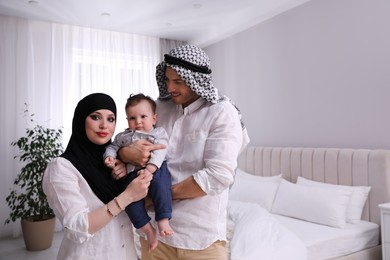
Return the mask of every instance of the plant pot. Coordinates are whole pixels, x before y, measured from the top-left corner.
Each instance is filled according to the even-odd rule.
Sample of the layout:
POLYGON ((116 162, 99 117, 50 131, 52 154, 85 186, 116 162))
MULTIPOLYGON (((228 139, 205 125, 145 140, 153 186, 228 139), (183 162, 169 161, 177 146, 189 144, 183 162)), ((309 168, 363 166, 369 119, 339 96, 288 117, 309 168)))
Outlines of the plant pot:
POLYGON ((44 250, 51 247, 53 239, 55 228, 56 219, 53 215, 48 217, 41 220, 34 220, 33 218, 23 219, 21 221, 22 231, 25 244, 27 250, 31 251, 35 251, 44 250))

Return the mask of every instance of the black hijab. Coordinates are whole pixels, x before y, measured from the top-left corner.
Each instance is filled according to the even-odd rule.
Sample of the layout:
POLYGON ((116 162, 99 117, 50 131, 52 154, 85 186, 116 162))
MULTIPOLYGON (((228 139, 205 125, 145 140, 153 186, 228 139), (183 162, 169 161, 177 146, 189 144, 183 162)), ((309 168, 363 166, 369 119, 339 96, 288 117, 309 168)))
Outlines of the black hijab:
POLYGON ((114 100, 108 95, 100 93, 95 93, 87 96, 80 100, 75 110, 72 125, 72 134, 66 150, 61 156, 69 160, 82 175, 85 178, 92 190, 102 202, 107 203, 120 193, 122 189, 120 183, 112 179, 111 174, 111 170, 103 164, 103 155, 105 148, 112 141, 110 141, 103 145, 97 145, 91 142, 86 135, 85 126, 86 117, 95 111, 101 109, 107 109, 114 113, 116 118, 116 106, 114 100))

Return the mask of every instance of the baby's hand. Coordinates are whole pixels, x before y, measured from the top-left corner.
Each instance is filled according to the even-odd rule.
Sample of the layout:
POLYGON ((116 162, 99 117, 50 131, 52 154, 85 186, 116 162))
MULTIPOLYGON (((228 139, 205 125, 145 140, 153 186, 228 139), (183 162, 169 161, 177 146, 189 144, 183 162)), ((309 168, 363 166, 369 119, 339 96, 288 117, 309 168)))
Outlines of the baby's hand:
POLYGON ((144 168, 138 171, 137 174, 138 176, 142 174, 152 175, 153 174, 147 167, 145 168, 144 168))
POLYGON ((115 159, 112 157, 108 157, 104 160, 104 164, 108 167, 112 169, 115 167, 115 159))

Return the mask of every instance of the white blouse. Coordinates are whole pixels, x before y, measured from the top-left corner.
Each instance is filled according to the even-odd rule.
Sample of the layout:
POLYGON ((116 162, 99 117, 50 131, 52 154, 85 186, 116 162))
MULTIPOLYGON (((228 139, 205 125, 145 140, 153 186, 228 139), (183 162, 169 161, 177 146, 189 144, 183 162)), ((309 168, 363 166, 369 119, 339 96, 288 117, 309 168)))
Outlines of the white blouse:
POLYGON ((93 235, 88 233, 88 212, 104 205, 92 191, 87 182, 75 167, 65 158, 59 157, 54 159, 48 166, 44 174, 43 181, 43 189, 48 199, 49 204, 53 209, 56 216, 62 224, 65 233, 58 254, 57 259, 80 259, 84 260, 89 259, 100 260, 107 259, 137 259, 134 243, 134 236, 131 222, 125 212, 120 213, 117 217, 113 218, 107 225, 93 235))
POLYGON ((157 107, 157 125, 165 128, 170 138, 167 155, 167 165, 172 177, 172 184, 180 182, 192 175, 199 186, 207 195, 199 198, 173 201, 173 211, 170 223, 175 233, 171 236, 158 238, 165 243, 180 248, 198 250, 205 249, 217 240, 226 240, 226 210, 228 198, 228 188, 233 182, 234 171, 237 165, 237 159, 242 143, 242 129, 236 109, 228 100, 215 104, 206 101, 200 98, 184 109, 170 101, 159 101, 157 107))

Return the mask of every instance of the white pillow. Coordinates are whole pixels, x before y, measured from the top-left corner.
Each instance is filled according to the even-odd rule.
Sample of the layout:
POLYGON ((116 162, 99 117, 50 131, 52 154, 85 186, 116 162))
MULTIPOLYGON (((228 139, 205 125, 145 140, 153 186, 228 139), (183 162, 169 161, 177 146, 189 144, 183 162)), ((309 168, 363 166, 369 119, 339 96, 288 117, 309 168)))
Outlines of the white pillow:
POLYGON ((371 187, 367 186, 356 186, 338 185, 326 183, 318 182, 311 180, 309 180, 299 176, 297 180, 297 184, 300 185, 328 188, 329 189, 341 189, 348 190, 352 191, 351 197, 347 209, 347 223, 358 223, 361 219, 362 214, 364 206, 367 200, 371 187))
POLYGON ((282 179, 272 208, 272 213, 283 215, 329 226, 341 228, 345 226, 346 222, 346 215, 348 203, 351 195, 351 191, 345 190, 333 190, 316 187, 307 186, 294 184, 286 180, 282 179))
POLYGON ((231 187, 229 194, 229 199, 235 201, 248 202, 255 203, 270 211, 281 179, 282 179, 282 175, 273 176, 269 177, 258 176, 248 173, 247 173, 240 169, 236 170, 235 180, 231 187))

